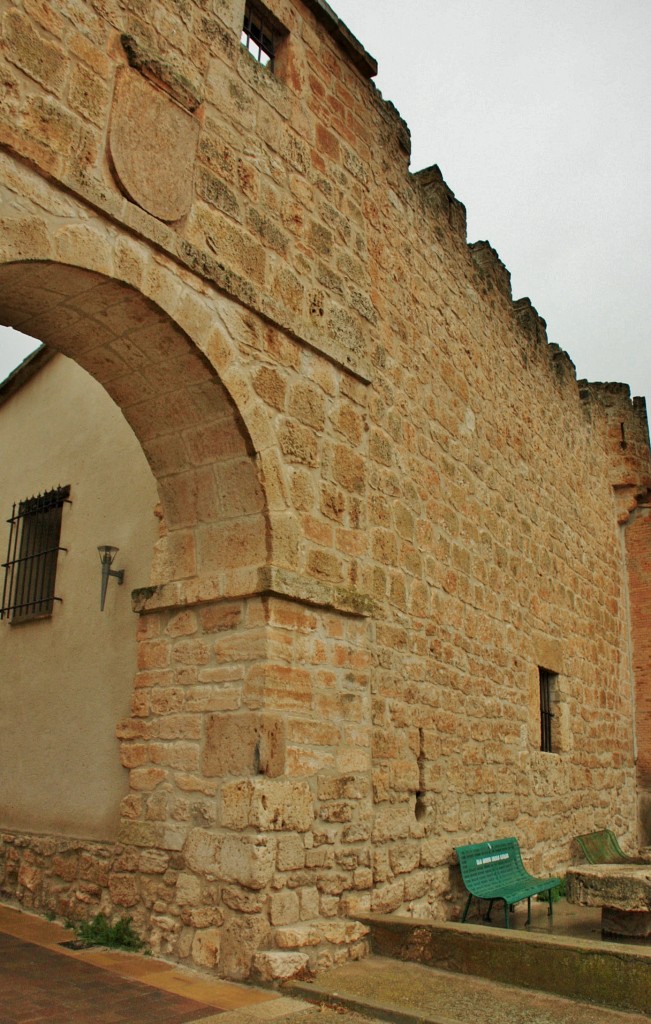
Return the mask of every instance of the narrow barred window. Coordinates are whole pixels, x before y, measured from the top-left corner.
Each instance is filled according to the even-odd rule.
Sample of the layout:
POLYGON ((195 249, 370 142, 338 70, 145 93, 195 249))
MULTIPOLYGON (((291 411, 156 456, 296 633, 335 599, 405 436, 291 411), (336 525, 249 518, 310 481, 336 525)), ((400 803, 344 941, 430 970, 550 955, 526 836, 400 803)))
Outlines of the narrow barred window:
POLYGON ((540 706, 541 744, 540 749, 544 752, 554 752, 554 739, 555 741, 553 726, 554 715, 553 711, 555 674, 543 668, 539 668, 540 706))
POLYGON ((43 617, 51 615, 55 601, 61 601, 55 594, 55 583, 59 546, 63 505, 69 500, 70 486, 56 488, 38 496, 26 499, 13 506, 12 514, 9 520, 10 530, 7 559, 3 565, 5 572, 0 618, 14 621, 43 617))
POLYGON ((245 9, 244 21, 241 36, 241 43, 256 60, 265 67, 273 64, 279 42, 286 33, 278 21, 260 5, 252 2, 247 2, 245 9))

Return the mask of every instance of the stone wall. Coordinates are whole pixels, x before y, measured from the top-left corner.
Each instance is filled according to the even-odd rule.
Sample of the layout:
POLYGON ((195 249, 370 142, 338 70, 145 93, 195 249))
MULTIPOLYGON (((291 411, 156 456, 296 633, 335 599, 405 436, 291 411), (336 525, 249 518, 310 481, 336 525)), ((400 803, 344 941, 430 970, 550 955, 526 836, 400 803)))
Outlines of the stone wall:
MULTIPOLYGON (((651 480, 645 409, 624 389, 578 384, 569 356, 546 340, 545 324, 527 298, 513 302, 508 273, 488 243, 466 242, 464 210, 435 167, 410 175, 408 129, 370 83, 374 63, 319 1, 268 0, 287 32, 271 74, 239 46, 243 2, 150 4, 146 21, 135 3, 65 0, 54 11, 33 2, 3 2, 3 210, 1 310, 84 363, 118 397, 161 482, 163 524, 180 539, 159 558, 156 586, 135 593, 142 653, 131 718, 120 725, 123 761, 132 774, 113 871, 138 923, 156 948, 242 978, 254 967, 266 977, 364 952, 363 930, 354 915, 373 910, 454 918, 460 910, 452 847, 494 835, 517 834, 532 871, 560 870, 573 856, 571 836, 607 825, 632 841, 637 819, 629 602, 621 532, 651 480), (108 329, 91 355, 77 338, 68 341, 56 311, 72 308, 108 329), (132 348, 123 344, 125 285, 159 324, 132 348), (553 753, 540 751, 539 668, 554 673, 553 753), (242 476, 221 476, 221 430, 236 436, 242 476), (101 275, 88 302, 68 286, 70 264, 101 275), (160 124, 184 142, 176 174, 160 124), (202 400, 171 401, 193 372, 202 400), (61 288, 35 275, 30 260, 56 269, 61 288), (159 329, 169 339, 175 370, 155 344, 159 329), (143 111, 139 143, 128 133, 134 109, 143 111), (116 289, 109 304, 97 303, 104 284, 116 289)), ((110 875, 98 902, 122 907, 110 875)))

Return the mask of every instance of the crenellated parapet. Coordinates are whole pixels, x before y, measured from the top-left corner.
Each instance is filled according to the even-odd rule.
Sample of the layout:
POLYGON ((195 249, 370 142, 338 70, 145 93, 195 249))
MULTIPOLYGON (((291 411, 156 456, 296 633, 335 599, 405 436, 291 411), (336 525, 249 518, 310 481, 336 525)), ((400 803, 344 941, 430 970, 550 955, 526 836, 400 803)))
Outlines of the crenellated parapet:
POLYGON ((468 245, 472 257, 487 288, 496 288, 510 303, 512 300, 511 277, 510 273, 501 260, 498 254, 488 241, 477 241, 468 245))
POLYGON ((645 398, 641 397, 632 398, 628 384, 591 382, 582 379, 579 383, 580 395, 592 424, 603 440, 610 466, 610 482, 617 492, 620 522, 625 522, 639 500, 651 487, 651 459, 649 449, 649 431, 645 398))
POLYGON ((466 236, 466 208, 456 197, 454 193, 445 181, 438 165, 433 165, 414 174, 412 179, 417 186, 427 206, 434 215, 449 225, 451 229, 465 240, 466 236))

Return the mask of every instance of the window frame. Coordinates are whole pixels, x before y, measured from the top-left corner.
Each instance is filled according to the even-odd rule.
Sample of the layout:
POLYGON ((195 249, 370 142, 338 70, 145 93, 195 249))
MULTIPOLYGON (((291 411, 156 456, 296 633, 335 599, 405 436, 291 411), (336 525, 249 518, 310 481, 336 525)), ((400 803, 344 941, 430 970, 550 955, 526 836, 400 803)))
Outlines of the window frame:
POLYGON ((254 0, 246 0, 243 22, 240 38, 241 45, 259 65, 272 71, 274 70, 274 62, 278 54, 278 49, 284 38, 288 35, 288 31, 276 17, 262 4, 254 0))
POLYGON ((540 751, 544 753, 558 753, 557 731, 554 725, 555 713, 553 709, 557 701, 557 674, 539 665, 538 671, 539 683, 540 751))
POLYGON ((15 503, 8 521, 10 527, 6 561, 1 564, 5 571, 0 609, 0 620, 7 619, 11 624, 51 617, 56 602, 61 603, 63 599, 55 594, 59 552, 68 550, 60 545, 63 506, 70 503, 70 485, 57 487, 15 503))

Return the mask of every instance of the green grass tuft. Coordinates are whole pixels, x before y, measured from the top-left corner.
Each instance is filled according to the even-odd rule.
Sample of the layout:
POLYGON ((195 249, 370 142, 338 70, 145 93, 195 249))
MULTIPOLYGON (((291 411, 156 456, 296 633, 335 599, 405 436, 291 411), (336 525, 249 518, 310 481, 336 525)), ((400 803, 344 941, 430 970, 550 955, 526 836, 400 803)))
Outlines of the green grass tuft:
MULTIPOLYGON (((566 880, 563 878, 560 883, 560 885, 555 887, 551 890, 552 902, 556 902, 566 896, 566 880)), ((547 893, 539 893, 536 898, 539 901, 544 902, 548 902, 548 897, 547 893)))
POLYGON ((73 925, 77 940, 87 945, 98 945, 135 951, 142 949, 144 943, 134 931, 131 924, 132 918, 121 918, 112 925, 103 913, 99 913, 93 919, 73 925))

